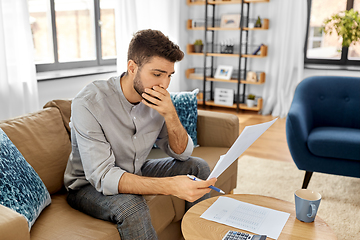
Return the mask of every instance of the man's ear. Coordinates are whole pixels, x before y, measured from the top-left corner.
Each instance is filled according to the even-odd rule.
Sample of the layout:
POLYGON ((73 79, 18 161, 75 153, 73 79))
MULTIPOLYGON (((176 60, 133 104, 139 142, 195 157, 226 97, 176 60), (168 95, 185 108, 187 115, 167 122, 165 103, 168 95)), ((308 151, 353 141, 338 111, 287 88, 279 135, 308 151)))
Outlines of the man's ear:
POLYGON ((136 63, 132 60, 129 60, 127 64, 127 69, 129 74, 131 75, 135 75, 137 73, 138 67, 136 63))

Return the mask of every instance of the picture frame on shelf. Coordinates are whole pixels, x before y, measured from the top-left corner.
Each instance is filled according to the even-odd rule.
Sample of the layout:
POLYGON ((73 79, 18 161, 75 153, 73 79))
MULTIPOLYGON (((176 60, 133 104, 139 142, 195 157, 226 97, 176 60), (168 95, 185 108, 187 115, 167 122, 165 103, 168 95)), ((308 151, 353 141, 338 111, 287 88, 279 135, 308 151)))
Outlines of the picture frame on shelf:
POLYGON ((233 67, 231 66, 219 65, 215 73, 214 77, 218 79, 230 80, 231 78, 232 73, 233 69, 233 67))
POLYGON ((220 25, 221 28, 238 28, 240 27, 240 23, 241 15, 239 14, 225 14, 221 16, 221 20, 220 25))

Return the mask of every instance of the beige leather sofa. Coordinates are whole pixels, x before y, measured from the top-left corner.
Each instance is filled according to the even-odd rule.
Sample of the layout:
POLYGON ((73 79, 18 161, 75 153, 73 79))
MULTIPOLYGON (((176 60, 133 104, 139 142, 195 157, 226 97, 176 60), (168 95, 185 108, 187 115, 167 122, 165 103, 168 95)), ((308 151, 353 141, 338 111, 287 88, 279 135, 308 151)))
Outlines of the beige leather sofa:
MULTIPOLYGON (((15 118, 0 122, 0 126, 39 175, 46 186, 51 195, 52 201, 51 205, 45 208, 29 232, 27 222, 23 216, 12 210, 0 205, 0 240, 30 240, 81 239, 87 240, 96 239, 120 239, 117 229, 115 224, 109 222, 96 219, 71 208, 66 201, 66 194, 63 183, 63 176, 68 157, 71 151, 70 132, 69 125, 71 100, 55 100, 46 104, 43 110, 15 118)), ((206 159, 212 169, 221 155, 225 154, 237 137, 239 132, 239 122, 237 116, 230 114, 211 112, 198 110, 198 142, 200 147, 194 149, 193 155, 206 159)), ((185 205, 183 200, 171 196, 149 195, 145 197, 149 205, 153 224, 160 239, 182 239, 181 230, 181 220, 184 214, 185 205)), ((219 177, 216 186, 228 193, 236 187, 237 169, 237 160, 219 177)), ((150 153, 151 157, 162 156, 161 150, 155 149, 150 153)), ((218 194, 212 190, 213 195, 218 194)))

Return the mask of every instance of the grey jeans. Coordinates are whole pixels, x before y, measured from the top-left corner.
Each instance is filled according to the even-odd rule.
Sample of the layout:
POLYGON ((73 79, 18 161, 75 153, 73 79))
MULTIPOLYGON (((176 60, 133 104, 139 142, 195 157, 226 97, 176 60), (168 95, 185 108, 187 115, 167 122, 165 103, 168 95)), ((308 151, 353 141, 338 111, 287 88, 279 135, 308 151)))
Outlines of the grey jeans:
MULTIPOLYGON (((79 190, 70 190, 67 199, 70 206, 87 214, 96 218, 109 221, 116 223, 120 236, 122 240, 133 239, 157 239, 157 235, 152 225, 149 209, 144 198, 140 195, 128 194, 119 194, 106 196, 96 190, 90 183, 79 190)), ((152 177, 168 177, 178 175, 183 175, 190 174, 196 176, 201 179, 207 179, 210 173, 210 170, 207 162, 200 158, 192 157, 186 161, 180 161, 172 158, 152 159, 147 160, 142 167, 142 175, 152 177)), ((186 211, 195 204, 210 197, 210 194, 207 194, 196 201, 192 203, 186 201, 186 211)))

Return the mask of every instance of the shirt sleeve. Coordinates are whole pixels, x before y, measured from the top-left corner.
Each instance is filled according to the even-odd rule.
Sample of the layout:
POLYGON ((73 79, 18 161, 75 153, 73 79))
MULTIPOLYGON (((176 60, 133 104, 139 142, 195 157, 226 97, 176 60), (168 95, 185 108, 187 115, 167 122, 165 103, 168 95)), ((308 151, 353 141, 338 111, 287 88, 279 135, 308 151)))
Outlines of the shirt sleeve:
POLYGON ((169 156, 182 161, 188 160, 191 155, 193 151, 194 145, 192 140, 188 133, 187 135, 188 139, 186 148, 183 153, 179 154, 176 154, 171 148, 169 144, 168 132, 167 131, 166 123, 164 123, 164 124, 161 131, 160 132, 158 138, 156 142, 156 145, 165 152, 169 156))
POLYGON ((97 191, 101 192, 105 195, 111 195, 118 194, 118 184, 121 177, 125 171, 115 165, 115 157, 110 144, 106 139, 106 138, 99 123, 95 117, 96 115, 87 107, 74 100, 72 108, 72 125, 75 131, 76 137, 76 144, 77 144, 86 179, 95 187, 97 191))

